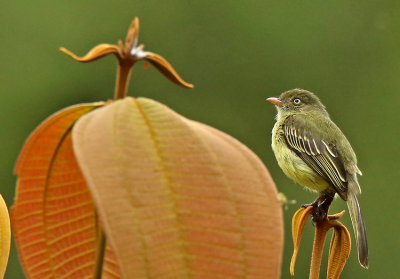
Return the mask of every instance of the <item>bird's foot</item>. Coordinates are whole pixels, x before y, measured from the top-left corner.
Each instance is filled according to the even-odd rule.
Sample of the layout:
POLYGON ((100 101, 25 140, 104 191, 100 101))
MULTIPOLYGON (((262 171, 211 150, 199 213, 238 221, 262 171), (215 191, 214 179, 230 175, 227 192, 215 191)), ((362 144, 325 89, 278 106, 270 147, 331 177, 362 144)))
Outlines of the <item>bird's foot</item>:
POLYGON ((313 208, 317 207, 320 201, 320 197, 319 196, 316 200, 311 203, 303 204, 301 206, 302 208, 306 208, 310 206, 314 207, 313 208))
POLYGON ((313 208, 312 217, 313 224, 314 223, 318 223, 322 221, 327 217, 328 213, 326 209, 320 205, 318 205, 313 208))
POLYGON ((333 199, 333 196, 328 195, 325 195, 318 197, 315 201, 309 204, 303 204, 302 207, 305 208, 311 206, 313 207, 312 217, 312 221, 315 223, 321 222, 322 221, 327 217, 329 208, 331 203, 333 199))

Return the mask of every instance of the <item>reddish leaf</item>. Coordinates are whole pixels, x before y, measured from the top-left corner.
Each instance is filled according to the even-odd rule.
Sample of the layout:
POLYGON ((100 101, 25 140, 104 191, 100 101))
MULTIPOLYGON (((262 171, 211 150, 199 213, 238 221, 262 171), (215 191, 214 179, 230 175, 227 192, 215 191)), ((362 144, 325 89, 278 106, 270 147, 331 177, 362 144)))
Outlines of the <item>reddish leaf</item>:
MULTIPOLYGON (((93 274, 96 259, 98 230, 94 204, 75 159, 72 149, 71 134, 71 128, 77 119, 86 113, 104 104, 102 103, 74 106, 66 109, 50 117, 37 128, 27 141, 20 155, 15 171, 18 176, 17 196, 12 212, 13 226, 21 260, 28 278, 84 278, 93 274)), ((113 267, 107 263, 108 269, 112 271, 113 267)), ((110 276, 106 278, 116 278, 110 276)))

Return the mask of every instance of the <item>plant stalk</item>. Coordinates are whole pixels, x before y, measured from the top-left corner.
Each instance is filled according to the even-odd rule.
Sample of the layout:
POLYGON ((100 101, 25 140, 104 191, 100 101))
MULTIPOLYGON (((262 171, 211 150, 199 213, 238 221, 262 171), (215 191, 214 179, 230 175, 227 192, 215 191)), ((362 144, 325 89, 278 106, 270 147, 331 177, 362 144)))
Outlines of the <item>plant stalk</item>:
POLYGON ((131 75, 132 67, 134 63, 132 60, 119 59, 119 61, 116 80, 115 91, 114 99, 116 100, 125 98, 127 95, 129 84, 130 79, 131 75))
POLYGON ((325 241, 326 235, 330 227, 325 221, 321 221, 320 223, 316 225, 315 235, 312 254, 310 273, 309 279, 318 279, 320 274, 320 270, 322 259, 323 250, 325 241))

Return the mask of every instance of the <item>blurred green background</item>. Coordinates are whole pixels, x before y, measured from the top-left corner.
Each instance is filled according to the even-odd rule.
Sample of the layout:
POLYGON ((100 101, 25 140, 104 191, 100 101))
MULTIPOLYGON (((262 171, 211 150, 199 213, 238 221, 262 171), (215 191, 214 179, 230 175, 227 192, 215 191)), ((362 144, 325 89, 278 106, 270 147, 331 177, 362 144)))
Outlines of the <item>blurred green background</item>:
MULTIPOLYGON (((130 90, 130 96, 143 96, 156 99, 189 118, 211 125, 235 137, 250 147, 267 165, 280 191, 299 202, 285 211, 285 248, 282 267, 282 278, 290 278, 289 265, 292 248, 290 229, 291 217, 300 204, 314 200, 315 194, 305 191, 285 177, 276 162, 271 149, 270 133, 274 122, 275 108, 265 101, 266 97, 279 95, 283 91, 298 87, 314 91, 327 107, 333 119, 349 138, 359 158, 359 165, 364 174, 360 179, 363 191, 360 201, 368 233, 370 248, 370 270, 364 270, 359 266, 355 246, 341 278, 397 278, 400 271, 398 260, 400 216, 397 206, 400 192, 399 171, 400 34, 400 2, 396 0, 372 1, 368 0, 302 1, 285 0, 277 1, 186 1, 180 0, 158 1, 151 0, 109 1, 17 1, 4 1, 0 10, 0 84, 2 100, 0 104, 0 145, 2 157, 0 164, 0 190, 9 205, 13 202, 16 178, 12 172, 16 159, 25 139, 38 124, 53 112, 73 104, 109 99, 113 97, 116 62, 113 56, 85 65, 77 63, 58 51, 58 47, 63 46, 81 55, 100 42, 115 43, 124 36, 130 22, 136 15, 141 19, 140 42, 145 44, 147 49, 165 56, 185 80, 195 84, 195 89, 189 90, 177 87, 151 67, 145 71, 141 62, 135 67, 130 90)), ((307 278, 313 235, 313 228, 310 222, 306 228, 297 265, 295 278, 307 278)), ((5 278, 24 278, 14 246, 5 278)), ((345 203, 337 198, 331 212, 347 209, 345 203)), ((342 221, 350 228, 349 218, 347 214, 342 221)))

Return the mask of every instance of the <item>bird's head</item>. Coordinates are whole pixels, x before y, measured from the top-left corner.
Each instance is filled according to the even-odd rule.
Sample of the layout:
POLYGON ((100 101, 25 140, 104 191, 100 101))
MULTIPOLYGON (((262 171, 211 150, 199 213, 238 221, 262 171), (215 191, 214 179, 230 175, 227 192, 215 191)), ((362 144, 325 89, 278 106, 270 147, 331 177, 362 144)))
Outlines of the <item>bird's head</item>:
POLYGON ((327 113, 324 105, 320 101, 316 95, 309 91, 301 89, 293 89, 282 93, 279 98, 273 97, 267 98, 267 101, 275 105, 278 111, 278 116, 283 115, 296 113, 311 112, 318 112, 327 113))

